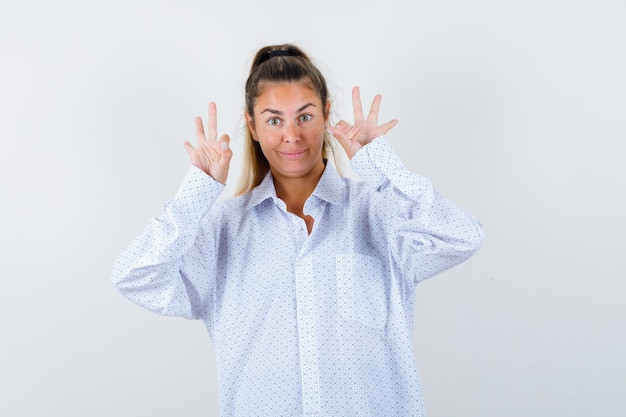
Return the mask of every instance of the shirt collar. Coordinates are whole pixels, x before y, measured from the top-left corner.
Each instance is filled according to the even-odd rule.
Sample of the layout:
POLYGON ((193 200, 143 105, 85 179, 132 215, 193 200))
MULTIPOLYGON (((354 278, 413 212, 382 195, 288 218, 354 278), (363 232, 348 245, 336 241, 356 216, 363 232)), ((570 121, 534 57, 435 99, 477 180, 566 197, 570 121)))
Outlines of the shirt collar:
POLYGON ((247 204, 246 209, 249 209, 258 205, 264 201, 270 198, 276 200, 277 198, 272 176, 269 170, 261 183, 250 191, 250 197, 247 204))
POLYGON ((330 163, 326 163, 326 166, 321 178, 312 194, 320 199, 335 205, 339 205, 343 202, 346 191, 346 186, 342 177, 337 172, 334 166, 330 163))
MULTIPOLYGON (((343 202, 346 191, 346 186, 342 177, 337 172, 334 166, 327 162, 324 171, 315 189, 312 194, 320 199, 335 205, 339 205, 343 202)), ((271 171, 268 172, 262 181, 258 186, 251 190, 249 199, 246 208, 249 209, 258 205, 269 198, 278 201, 271 171)))

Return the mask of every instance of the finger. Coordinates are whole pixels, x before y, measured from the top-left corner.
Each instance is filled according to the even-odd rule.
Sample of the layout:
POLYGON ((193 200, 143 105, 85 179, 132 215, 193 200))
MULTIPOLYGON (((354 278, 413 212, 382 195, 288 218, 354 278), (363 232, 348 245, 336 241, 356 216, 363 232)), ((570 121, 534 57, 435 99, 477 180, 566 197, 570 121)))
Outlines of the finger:
POLYGON ((195 148, 189 141, 185 141, 183 144, 184 147, 188 154, 191 154, 195 149, 195 148))
POLYGON ((203 170, 203 166, 200 162, 201 158, 195 147, 188 141, 185 141, 183 145, 189 157, 191 163, 197 167, 203 170))
POLYGON ((352 128, 353 126, 347 122, 343 120, 340 120, 333 129, 339 129, 343 132, 347 134, 352 128))
POLYGON ((340 143, 344 141, 349 140, 346 134, 347 132, 348 131, 344 131, 341 127, 329 127, 328 126, 327 131, 333 135, 340 143))
POLYGON ((354 144, 354 141, 347 136, 346 133, 339 128, 335 127, 330 127, 326 129, 335 137, 346 153, 349 159, 353 155, 351 155, 354 144))
POLYGON ((207 133, 207 140, 211 141, 215 141, 217 138, 217 114, 216 105, 214 102, 210 102, 208 106, 208 110, 207 133))
POLYGON ((206 139, 206 137, 204 131, 203 123, 201 118, 197 116, 194 120, 197 141, 199 145, 203 143, 206 139))
POLYGON ((367 117, 367 122, 372 122, 375 126, 377 123, 378 115, 379 113, 380 103, 382 99, 382 95, 376 95, 373 100, 370 110, 370 111, 367 117))
POLYGON ((202 149, 203 154, 206 154, 210 161, 214 161, 224 157, 228 157, 232 156, 232 152, 229 147, 230 139, 229 134, 224 134, 218 139, 220 140, 212 141, 207 140, 206 147, 205 145, 202 149))
POLYGON ((354 86, 352 90, 352 100, 354 115, 354 120, 355 124, 363 121, 364 119, 362 105, 360 97, 360 90, 358 86, 354 86))
POLYGON ((379 127, 380 130, 382 130, 382 134, 383 134, 387 133, 390 129, 396 126, 399 122, 397 119, 392 119, 391 121, 387 122, 379 127))

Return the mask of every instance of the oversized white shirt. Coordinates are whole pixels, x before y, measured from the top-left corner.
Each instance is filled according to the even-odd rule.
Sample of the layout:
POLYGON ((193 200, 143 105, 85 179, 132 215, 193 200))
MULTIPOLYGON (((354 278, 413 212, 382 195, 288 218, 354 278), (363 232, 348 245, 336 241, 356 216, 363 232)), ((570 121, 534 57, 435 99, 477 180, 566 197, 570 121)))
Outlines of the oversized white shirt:
POLYGON ((310 235, 303 219, 287 211, 284 202, 277 198, 271 173, 255 189, 240 197, 218 201, 223 186, 195 167, 190 168, 176 196, 164 205, 162 215, 125 249, 116 261, 111 280, 128 299, 150 310, 163 314, 203 320, 215 347, 222 417, 343 417, 401 417, 424 416, 421 388, 412 350, 412 339, 415 284, 467 259, 479 248, 483 238, 482 227, 473 217, 436 192, 428 179, 409 172, 382 136, 361 149, 351 160, 351 167, 364 180, 357 182, 339 176, 332 165, 328 163, 317 187, 304 206, 304 213, 315 219, 310 235))

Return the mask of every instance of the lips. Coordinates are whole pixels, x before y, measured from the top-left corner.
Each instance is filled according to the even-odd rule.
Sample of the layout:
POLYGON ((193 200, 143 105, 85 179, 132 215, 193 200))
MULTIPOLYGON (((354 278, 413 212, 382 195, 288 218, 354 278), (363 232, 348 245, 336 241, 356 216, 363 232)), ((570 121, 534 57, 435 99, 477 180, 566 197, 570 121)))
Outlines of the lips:
POLYGON ((284 158, 292 160, 301 158, 306 152, 306 148, 302 150, 298 150, 282 151, 279 152, 284 158))

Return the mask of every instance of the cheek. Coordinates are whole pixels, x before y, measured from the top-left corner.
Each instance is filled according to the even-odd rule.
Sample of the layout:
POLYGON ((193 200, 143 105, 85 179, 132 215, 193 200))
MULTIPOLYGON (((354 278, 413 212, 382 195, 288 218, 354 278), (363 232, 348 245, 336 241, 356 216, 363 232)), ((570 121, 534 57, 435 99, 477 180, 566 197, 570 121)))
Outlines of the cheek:
POLYGON ((280 142, 280 137, 274 132, 269 131, 264 129, 260 130, 257 130, 257 139, 260 145, 265 148, 271 147, 280 142))
POLYGON ((323 144, 325 135, 325 130, 324 126, 320 126, 322 127, 316 127, 312 129, 308 133, 310 136, 311 140, 312 140, 321 144, 323 144))
POLYGON ((257 132, 259 136, 257 136, 258 143, 263 153, 266 157, 271 154, 273 149, 274 149, 280 145, 280 140, 277 140, 275 136, 267 132, 257 132))

